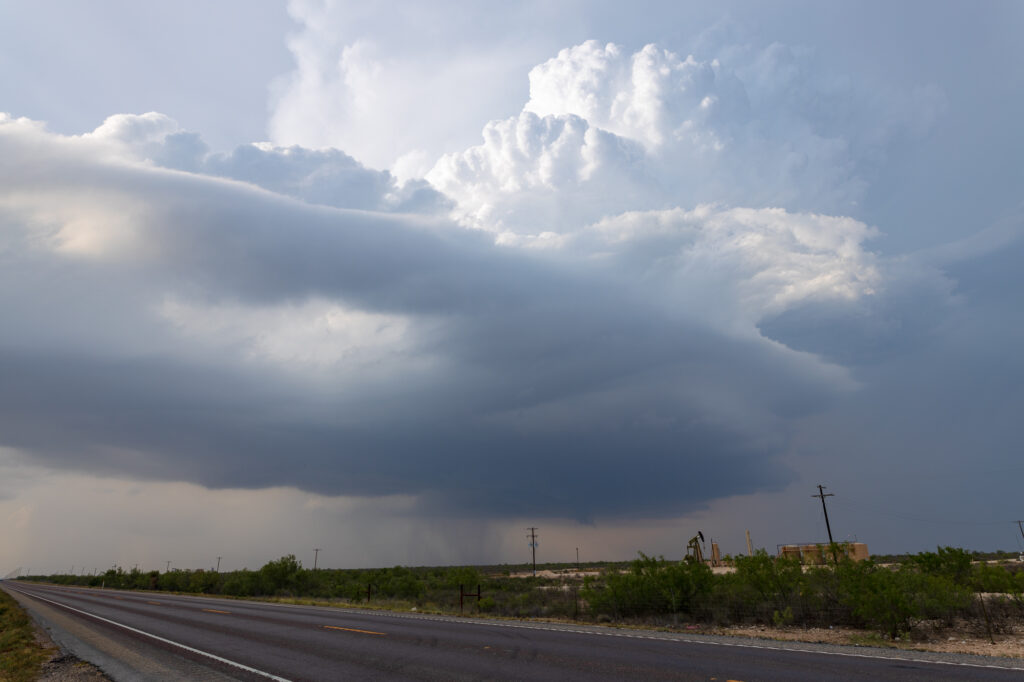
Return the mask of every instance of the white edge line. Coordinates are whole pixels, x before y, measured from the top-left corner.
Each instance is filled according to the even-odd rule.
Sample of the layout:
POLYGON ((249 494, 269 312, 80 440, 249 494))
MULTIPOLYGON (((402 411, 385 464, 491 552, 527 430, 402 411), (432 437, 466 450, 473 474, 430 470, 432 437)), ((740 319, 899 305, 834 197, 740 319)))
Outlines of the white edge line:
POLYGON ((52 600, 37 595, 30 592, 18 591, 25 595, 99 620, 180 648, 215 660, 251 673, 281 682, 292 682, 286 678, 283 678, 207 652, 141 630, 52 600))

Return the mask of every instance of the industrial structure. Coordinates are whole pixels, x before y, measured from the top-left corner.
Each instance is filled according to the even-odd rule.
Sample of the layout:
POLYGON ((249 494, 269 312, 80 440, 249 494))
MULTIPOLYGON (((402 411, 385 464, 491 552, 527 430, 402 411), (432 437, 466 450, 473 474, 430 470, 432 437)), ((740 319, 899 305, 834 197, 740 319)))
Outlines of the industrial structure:
MULTIPOLYGON (((777 546, 777 558, 795 558, 802 564, 807 566, 826 565, 830 560, 837 561, 840 552, 853 561, 861 561, 869 559, 869 551, 866 542, 837 543, 832 550, 829 543, 805 543, 781 544, 777 546)), ((735 564, 727 557, 724 561, 721 556, 718 543, 711 539, 711 550, 709 555, 703 533, 699 531, 688 542, 685 560, 692 563, 703 563, 713 568, 722 567, 730 567, 735 564)), ((746 534, 748 556, 754 555, 749 529, 746 534)))
MULTIPOLYGON (((825 565, 828 559, 827 553, 829 546, 825 544, 815 543, 807 543, 803 544, 786 544, 778 546, 778 558, 794 558, 806 565, 825 565)), ((854 561, 862 561, 870 558, 866 543, 855 542, 853 543, 844 543, 837 545, 840 552, 844 552, 848 558, 854 561)))

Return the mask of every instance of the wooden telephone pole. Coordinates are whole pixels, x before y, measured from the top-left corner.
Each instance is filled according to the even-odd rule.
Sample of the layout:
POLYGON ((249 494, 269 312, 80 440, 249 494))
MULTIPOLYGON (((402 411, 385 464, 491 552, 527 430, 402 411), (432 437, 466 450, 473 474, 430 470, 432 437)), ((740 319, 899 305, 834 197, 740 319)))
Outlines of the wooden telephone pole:
POLYGON ((530 541, 529 545, 532 551, 533 575, 536 578, 536 547, 538 546, 536 533, 537 527, 530 527, 526 529, 531 532, 527 536, 530 541))
POLYGON ((830 493, 828 494, 824 493, 825 486, 818 484, 819 495, 812 495, 812 497, 821 499, 822 506, 823 510, 830 547, 832 547, 834 560, 838 566, 838 557, 836 552, 828 518, 825 497, 833 496, 835 495, 830 493))

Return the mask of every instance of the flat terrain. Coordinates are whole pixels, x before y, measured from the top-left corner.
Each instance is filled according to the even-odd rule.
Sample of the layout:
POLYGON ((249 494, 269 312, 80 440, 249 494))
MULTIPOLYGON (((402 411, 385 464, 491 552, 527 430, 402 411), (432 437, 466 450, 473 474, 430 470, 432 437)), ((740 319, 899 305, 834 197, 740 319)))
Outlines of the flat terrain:
POLYGON ((354 679, 466 680, 485 679, 555 680, 574 679, 617 680, 1001 680, 1022 679, 1024 661, 719 637, 515 621, 495 621, 275 604, 160 594, 60 587, 8 582, 0 583, 43 623, 57 642, 80 657, 96 663, 116 680, 155 679, 276 679, 299 680, 354 679))

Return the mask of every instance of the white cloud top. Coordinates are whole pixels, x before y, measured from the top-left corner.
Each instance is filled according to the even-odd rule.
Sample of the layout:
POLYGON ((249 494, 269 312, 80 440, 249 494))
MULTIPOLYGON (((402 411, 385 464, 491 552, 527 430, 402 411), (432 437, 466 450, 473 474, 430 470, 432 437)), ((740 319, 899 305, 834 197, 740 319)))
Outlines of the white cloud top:
MULTIPOLYGON (((564 50, 530 72, 530 97, 519 116, 486 124, 481 145, 443 156, 426 176, 432 184, 457 202, 456 218, 469 226, 517 234, 560 232, 627 210, 691 207, 704 202, 844 214, 857 206, 881 152, 880 143, 903 130, 902 122, 877 116, 857 102, 861 94, 849 85, 835 85, 827 92, 813 91, 793 72, 814 67, 810 61, 777 44, 761 50, 728 51, 730 66, 716 59, 701 61, 650 44, 630 56, 621 46, 590 41, 564 50)), ((890 106, 913 112, 922 127, 934 114, 936 103, 894 96, 890 106)))

